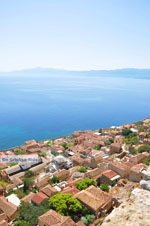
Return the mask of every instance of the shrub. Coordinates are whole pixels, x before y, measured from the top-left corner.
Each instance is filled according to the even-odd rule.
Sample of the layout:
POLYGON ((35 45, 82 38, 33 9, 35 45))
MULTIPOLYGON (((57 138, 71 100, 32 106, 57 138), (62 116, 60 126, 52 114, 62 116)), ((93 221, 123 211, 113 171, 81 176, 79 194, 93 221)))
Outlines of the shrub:
POLYGON ((99 146, 100 145, 94 147, 95 150, 100 150, 102 148, 99 146))
POLYGON ((129 152, 133 155, 137 154, 137 150, 133 148, 132 148, 128 150, 130 151, 129 152))
POLYGON ((46 153, 45 152, 42 152, 38 153, 38 156, 41 157, 45 157, 46 155, 46 153))
POLYGON ((13 162, 15 163, 10 163, 10 166, 14 166, 19 164, 17 163, 13 162))
POLYGON ((101 184, 100 186, 101 190, 108 192, 109 190, 109 186, 106 184, 101 184))
POLYGON ((87 215, 83 217, 82 218, 83 223, 86 225, 87 225, 91 224, 94 220, 95 216, 93 214, 91 215, 87 215))
POLYGON ((148 158, 148 159, 144 161, 145 166, 146 165, 150 165, 150 158, 148 158))
POLYGON ((116 185, 115 184, 118 182, 114 181, 111 181, 110 184, 112 187, 116 185))
POLYGON ((29 222, 25 221, 17 221, 15 224, 14 222, 14 226, 31 226, 33 225, 29 222))
POLYGON ((16 155, 20 155, 28 153, 25 151, 27 150, 18 150, 14 151, 15 156, 16 155))
POLYGON ((148 133, 145 137, 146 139, 150 139, 150 135, 148 133))
POLYGON ((68 144, 65 143, 61 145, 65 148, 66 151, 68 148, 68 144))
POLYGON ((108 140, 107 140, 103 143, 107 146, 111 144, 112 143, 108 140))
POLYGON ((48 182, 49 184, 53 184, 58 183, 61 181, 60 178, 53 176, 53 178, 51 178, 48 182))
POLYGON ((0 180, 0 184, 2 187, 6 187, 8 184, 6 181, 2 180, 0 180))
POLYGON ((146 144, 147 145, 140 146, 138 149, 139 154, 140 153, 145 152, 150 152, 150 145, 146 144))
POLYGON ((79 181, 75 183, 76 187, 80 190, 83 190, 87 188, 92 185, 97 186, 97 182, 95 180, 87 178, 86 178, 83 180, 79 181))
POLYGON ((135 124, 136 126, 140 126, 141 124, 141 122, 136 122, 135 124))
POLYGON ((99 133, 102 133, 102 129, 99 129, 99 133))
POLYGON ((114 139, 113 138, 109 138, 109 141, 112 143, 114 143, 114 139))
POLYGON ((127 145, 132 144, 138 144, 139 143, 139 139, 136 133, 133 133, 129 134, 129 135, 125 137, 125 142, 127 145))
POLYGON ((80 167, 78 170, 78 172, 84 173, 88 172, 87 171, 86 167, 80 167))
POLYGON ((33 177, 34 176, 34 172, 30 170, 26 171, 26 172, 24 176, 26 178, 33 177))
POLYGON ((124 129, 123 128, 122 133, 123 136, 127 136, 133 132, 129 129, 124 129))
POLYGON ((144 132, 145 130, 144 126, 143 128, 142 126, 140 129, 139 127, 139 132, 144 132))

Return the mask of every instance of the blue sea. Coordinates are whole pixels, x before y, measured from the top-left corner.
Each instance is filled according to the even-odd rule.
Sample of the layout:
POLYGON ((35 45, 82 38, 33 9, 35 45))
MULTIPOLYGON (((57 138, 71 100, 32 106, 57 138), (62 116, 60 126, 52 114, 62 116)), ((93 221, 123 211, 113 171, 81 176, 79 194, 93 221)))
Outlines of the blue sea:
POLYGON ((86 73, 46 70, 37 69, 35 70, 18 71, 9 73, 0 73, 0 150, 6 149, 12 147, 23 144, 27 140, 31 139, 40 140, 49 139, 71 134, 75 130, 97 129, 105 127, 138 121, 150 116, 150 74, 146 78, 141 76, 136 76, 136 70, 132 75, 128 76, 130 72, 123 73, 123 71, 108 73, 102 73, 94 72, 86 73))

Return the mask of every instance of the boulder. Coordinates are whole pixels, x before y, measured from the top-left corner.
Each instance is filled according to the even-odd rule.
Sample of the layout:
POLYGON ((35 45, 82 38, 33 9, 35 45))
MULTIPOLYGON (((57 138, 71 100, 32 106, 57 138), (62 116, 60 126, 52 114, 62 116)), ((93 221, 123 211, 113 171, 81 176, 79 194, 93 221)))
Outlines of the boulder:
POLYGON ((140 186, 144 189, 150 191, 150 180, 146 181, 147 180, 141 180, 140 182, 140 186))

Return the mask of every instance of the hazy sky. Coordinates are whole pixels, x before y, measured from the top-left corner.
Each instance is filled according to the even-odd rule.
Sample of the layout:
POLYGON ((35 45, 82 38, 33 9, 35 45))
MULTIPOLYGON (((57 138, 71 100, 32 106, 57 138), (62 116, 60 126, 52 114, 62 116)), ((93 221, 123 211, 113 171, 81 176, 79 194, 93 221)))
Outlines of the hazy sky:
POLYGON ((104 69, 127 68, 131 67, 136 68, 150 68, 150 0, 0 0, 0 71, 39 67, 43 67, 60 68, 76 70, 91 69, 104 69))

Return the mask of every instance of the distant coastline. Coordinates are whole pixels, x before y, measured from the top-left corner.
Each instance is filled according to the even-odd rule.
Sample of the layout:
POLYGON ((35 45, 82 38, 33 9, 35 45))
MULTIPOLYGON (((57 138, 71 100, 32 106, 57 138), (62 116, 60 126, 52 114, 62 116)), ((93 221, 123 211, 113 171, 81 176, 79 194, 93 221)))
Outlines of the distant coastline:
POLYGON ((38 76, 39 73, 43 73, 43 75, 60 75, 68 75, 91 76, 118 77, 128 78, 145 79, 150 79, 150 70, 149 68, 145 69, 129 68, 118 69, 106 70, 80 70, 74 70, 60 69, 46 68, 42 68, 39 67, 35 68, 19 70, 14 70, 7 72, 0 72, 0 76, 5 76, 3 75, 11 76, 15 75, 16 76, 21 76, 25 75, 28 76, 28 74, 32 73, 33 75, 38 76))

